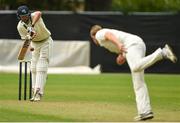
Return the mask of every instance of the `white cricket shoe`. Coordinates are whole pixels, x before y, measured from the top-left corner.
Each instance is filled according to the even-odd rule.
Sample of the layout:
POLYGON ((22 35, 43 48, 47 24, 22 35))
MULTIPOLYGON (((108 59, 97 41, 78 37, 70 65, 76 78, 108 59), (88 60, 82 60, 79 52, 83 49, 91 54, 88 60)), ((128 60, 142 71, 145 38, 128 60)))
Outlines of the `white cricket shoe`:
POLYGON ((34 101, 34 95, 30 100, 30 101, 34 101))
POLYGON ((42 96, 41 95, 39 92, 38 95, 37 93, 34 99, 34 101, 40 101, 42 96))
POLYGON ((41 95, 39 92, 40 90, 40 88, 36 88, 38 89, 34 91, 36 92, 33 93, 33 97, 29 100, 32 101, 40 101, 41 95))
POLYGON ((134 120, 137 121, 142 121, 149 120, 153 118, 154 118, 153 112, 148 112, 150 113, 141 114, 135 117, 134 120))
POLYGON ((36 102, 34 101, 40 101, 42 96, 40 95, 42 94, 37 93, 39 94, 37 94, 30 99, 30 101, 34 102, 32 101, 36 102))
POLYGON ((164 52, 164 57, 168 59, 174 63, 178 62, 177 61, 177 58, 175 54, 173 52, 171 47, 170 47, 167 43, 163 49, 165 53, 164 52))

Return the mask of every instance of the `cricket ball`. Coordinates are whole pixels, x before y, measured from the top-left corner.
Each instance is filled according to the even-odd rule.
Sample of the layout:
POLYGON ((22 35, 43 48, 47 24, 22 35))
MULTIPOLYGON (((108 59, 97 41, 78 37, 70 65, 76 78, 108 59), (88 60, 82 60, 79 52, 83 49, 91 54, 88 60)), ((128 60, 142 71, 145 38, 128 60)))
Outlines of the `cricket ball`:
POLYGON ((30 49, 31 52, 35 50, 34 49, 32 46, 30 49))

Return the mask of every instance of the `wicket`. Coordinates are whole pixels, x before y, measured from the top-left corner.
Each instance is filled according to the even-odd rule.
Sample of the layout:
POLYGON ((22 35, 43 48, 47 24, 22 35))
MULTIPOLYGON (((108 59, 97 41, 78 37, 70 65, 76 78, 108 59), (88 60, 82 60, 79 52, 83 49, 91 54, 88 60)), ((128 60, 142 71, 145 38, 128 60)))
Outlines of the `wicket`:
MULTIPOLYGON (((30 61, 26 60, 22 60, 24 61, 19 61, 19 94, 18 99, 21 100, 22 94, 21 92, 23 83, 22 82, 23 78, 22 80, 23 76, 22 77, 23 73, 23 69, 22 71, 23 68, 23 64, 24 66, 24 100, 26 100, 27 94, 27 90, 28 92, 27 87, 28 83, 27 85, 28 75, 28 62, 30 65, 30 61)), ((29 100, 32 96, 32 79, 31 70, 29 70, 29 100)))

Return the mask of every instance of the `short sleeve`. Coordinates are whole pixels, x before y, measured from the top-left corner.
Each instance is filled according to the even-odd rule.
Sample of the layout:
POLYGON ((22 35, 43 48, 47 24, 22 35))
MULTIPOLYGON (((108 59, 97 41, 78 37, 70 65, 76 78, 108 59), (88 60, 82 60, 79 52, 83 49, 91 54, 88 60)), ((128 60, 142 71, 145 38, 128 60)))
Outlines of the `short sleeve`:
POLYGON ((35 15, 34 11, 32 14, 31 12, 31 16, 33 19, 35 15))
POLYGON ((95 36, 97 41, 99 42, 100 45, 101 43, 101 42, 105 40, 105 34, 107 30, 103 29, 99 31, 98 31, 95 36))

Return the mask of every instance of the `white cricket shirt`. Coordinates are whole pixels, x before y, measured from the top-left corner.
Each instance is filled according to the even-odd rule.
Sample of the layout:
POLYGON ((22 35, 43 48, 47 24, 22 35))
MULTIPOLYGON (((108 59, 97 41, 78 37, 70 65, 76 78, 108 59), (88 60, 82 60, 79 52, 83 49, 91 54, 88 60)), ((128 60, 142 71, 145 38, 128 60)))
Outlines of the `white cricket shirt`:
POLYGON ((114 44, 110 41, 105 40, 105 34, 106 32, 110 32, 115 35, 120 42, 124 44, 125 48, 127 48, 132 45, 135 44, 142 42, 143 42, 141 38, 133 34, 128 33, 121 31, 113 29, 107 29, 105 28, 100 30, 96 33, 95 37, 99 44, 101 46, 106 48, 110 51, 118 54, 120 53, 119 50, 115 44, 114 44))

